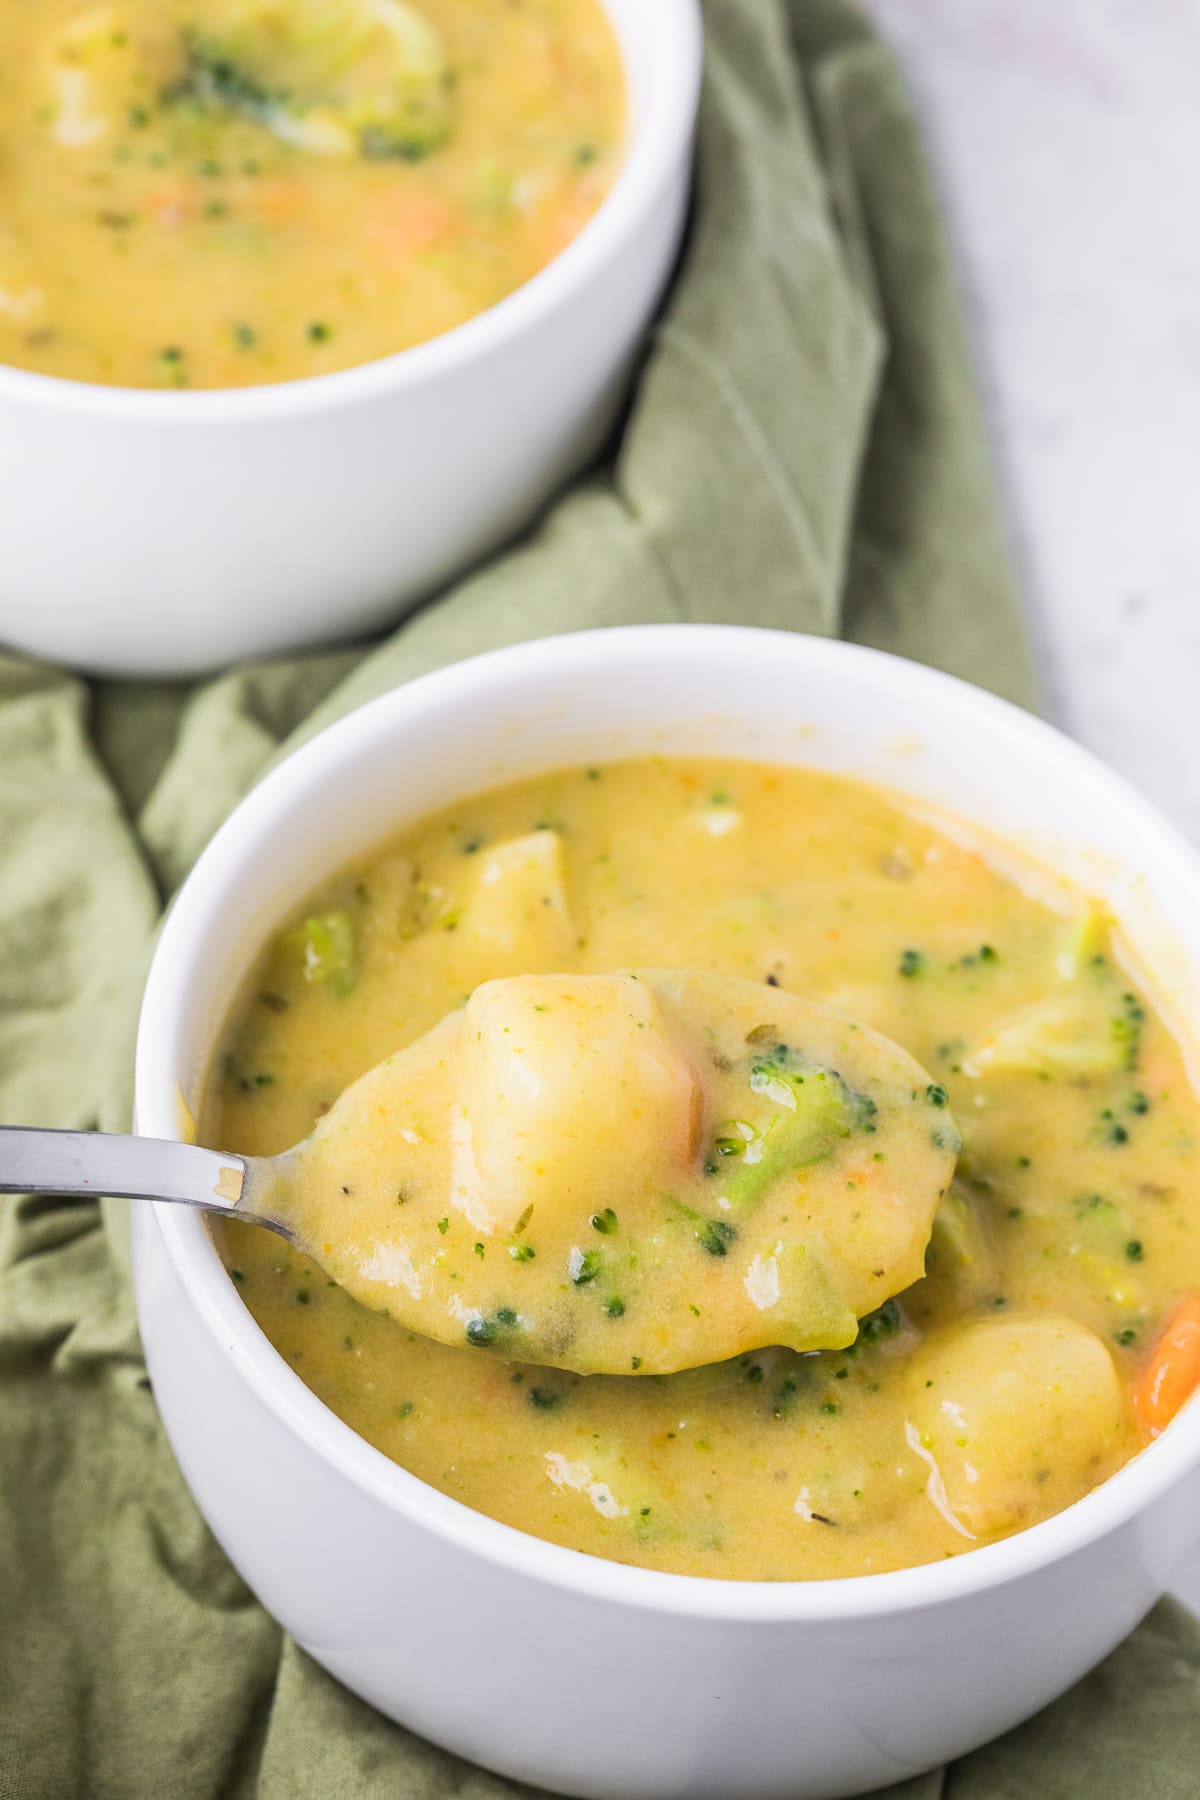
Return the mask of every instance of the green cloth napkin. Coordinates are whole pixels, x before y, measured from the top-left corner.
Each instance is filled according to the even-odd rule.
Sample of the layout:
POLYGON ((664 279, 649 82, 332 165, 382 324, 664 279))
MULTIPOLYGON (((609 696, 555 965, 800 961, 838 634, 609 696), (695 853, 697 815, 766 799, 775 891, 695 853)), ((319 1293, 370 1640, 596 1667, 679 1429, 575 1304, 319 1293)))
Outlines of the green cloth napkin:
MULTIPOLYGON (((676 287, 649 348, 628 420, 606 466, 562 500, 529 537, 379 644, 240 669, 198 686, 85 685, 54 670, 0 657, 0 1118, 68 1127, 127 1127, 135 1008, 158 913, 220 820, 276 756, 367 698, 458 657, 537 634, 643 620, 731 620, 849 637, 918 657, 1028 703, 1032 686, 936 212, 896 72, 863 22, 840 0, 712 0, 695 219, 676 287)), ((517 1790, 392 1726, 342 1689, 282 1635, 229 1567, 198 1516, 163 1437, 139 1352, 129 1293, 125 1206, 47 1198, 0 1202, 0 1800, 298 1800, 496 1800, 517 1790)), ((1033 1722, 957 1765, 894 1790, 908 1800, 1195 1798, 1200 1785, 1200 1627, 1166 1604, 1101 1669, 1033 1722)))

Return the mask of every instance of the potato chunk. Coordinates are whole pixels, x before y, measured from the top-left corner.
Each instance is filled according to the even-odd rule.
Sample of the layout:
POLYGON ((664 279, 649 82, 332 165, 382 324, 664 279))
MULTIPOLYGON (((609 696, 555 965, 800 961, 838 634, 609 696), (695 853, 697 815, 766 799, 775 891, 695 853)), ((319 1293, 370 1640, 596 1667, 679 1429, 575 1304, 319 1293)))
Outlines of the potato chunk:
POLYGON ((631 975, 600 977, 543 976, 483 984, 467 1005, 461 1068, 462 1122, 451 1193, 467 1187, 476 1200, 475 1218, 490 1212, 489 1229, 512 1230, 524 1211, 541 1203, 586 1213, 634 1192, 670 1191, 698 1145, 703 1098, 695 1071, 650 989, 631 975))
POLYGON ((486 952, 493 965, 498 959, 515 970, 551 968, 575 948, 575 932, 567 903, 562 842, 556 831, 540 830, 520 838, 505 841, 480 854, 474 888, 467 897, 461 931, 469 946, 486 952))
POLYGON ((932 1336, 912 1358, 906 1427, 909 1448, 928 1471, 926 1495, 964 1536, 979 1538, 1012 1531, 1081 1497, 1110 1473, 1129 1428, 1124 1398, 1112 1358, 1098 1337, 1084 1326, 1059 1316, 1026 1315, 981 1318, 932 1336))
POLYGON ((48 108, 52 134, 58 144, 71 150, 89 146, 109 134, 122 120, 130 97, 134 70, 132 39, 126 18, 114 7, 103 5, 76 12, 48 38, 46 48, 51 99, 48 108))

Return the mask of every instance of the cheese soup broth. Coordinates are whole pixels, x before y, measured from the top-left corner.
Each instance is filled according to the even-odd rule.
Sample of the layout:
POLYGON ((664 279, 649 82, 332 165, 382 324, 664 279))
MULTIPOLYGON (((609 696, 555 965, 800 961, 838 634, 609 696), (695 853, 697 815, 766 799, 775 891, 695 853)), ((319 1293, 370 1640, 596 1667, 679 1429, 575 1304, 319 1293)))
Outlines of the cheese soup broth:
POLYGON ((615 37, 599 0, 219 0, 122 0, 79 6, 78 0, 0 1, 0 363, 89 382, 147 388, 227 388, 288 380, 361 364, 419 344, 476 316, 532 277, 579 233, 608 192, 620 165, 624 135, 624 77, 615 37))
POLYGON ((937 1211, 922 1278, 866 1316, 848 1348, 805 1355, 772 1348, 680 1374, 587 1377, 508 1362, 492 1347, 436 1345, 363 1308, 279 1239, 243 1226, 219 1230, 221 1250, 246 1303, 274 1345, 319 1397, 384 1454, 467 1505, 542 1538, 621 1561, 688 1574, 773 1580, 823 1578, 896 1568, 961 1553, 1054 1513, 1103 1480, 1147 1440, 1135 1397, 1164 1322, 1200 1281, 1193 1196, 1198 1107, 1178 1048, 1142 990, 1102 909, 875 788, 801 769, 662 759, 558 774, 467 800, 331 882, 267 952, 229 1035, 202 1125, 205 1142, 270 1155, 303 1138, 346 1086, 498 976, 675 965, 767 982, 840 1008, 897 1041, 932 1073, 964 1140, 956 1178, 937 1211))

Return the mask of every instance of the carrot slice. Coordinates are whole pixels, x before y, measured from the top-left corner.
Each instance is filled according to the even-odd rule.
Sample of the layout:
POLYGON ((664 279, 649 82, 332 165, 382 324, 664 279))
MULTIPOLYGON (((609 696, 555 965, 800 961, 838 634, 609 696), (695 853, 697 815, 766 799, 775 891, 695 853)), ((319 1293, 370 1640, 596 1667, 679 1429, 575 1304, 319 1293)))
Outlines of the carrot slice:
POLYGON ((1189 1296, 1180 1302, 1168 1320, 1151 1357, 1136 1385, 1134 1396, 1134 1413, 1154 1438, 1161 1433, 1200 1385, 1200 1296, 1189 1296))

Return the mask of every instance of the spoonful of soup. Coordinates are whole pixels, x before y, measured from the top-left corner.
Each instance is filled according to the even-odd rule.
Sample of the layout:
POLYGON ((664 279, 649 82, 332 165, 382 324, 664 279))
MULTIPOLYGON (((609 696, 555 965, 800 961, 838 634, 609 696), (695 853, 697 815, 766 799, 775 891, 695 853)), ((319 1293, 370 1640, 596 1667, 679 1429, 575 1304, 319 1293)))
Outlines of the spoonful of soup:
POLYGON ((902 1048, 837 1011, 757 983, 692 972, 651 970, 605 975, 522 976, 483 983, 463 1008, 350 1086, 305 1141, 274 1159, 248 1159, 148 1140, 8 1129, 0 1133, 0 1189, 114 1193, 179 1200, 253 1220, 287 1235, 362 1304, 438 1341, 584 1373, 669 1373, 778 1343, 802 1351, 843 1347, 855 1340, 859 1319, 920 1278, 935 1209, 949 1185, 960 1145, 944 1092, 902 1048))

